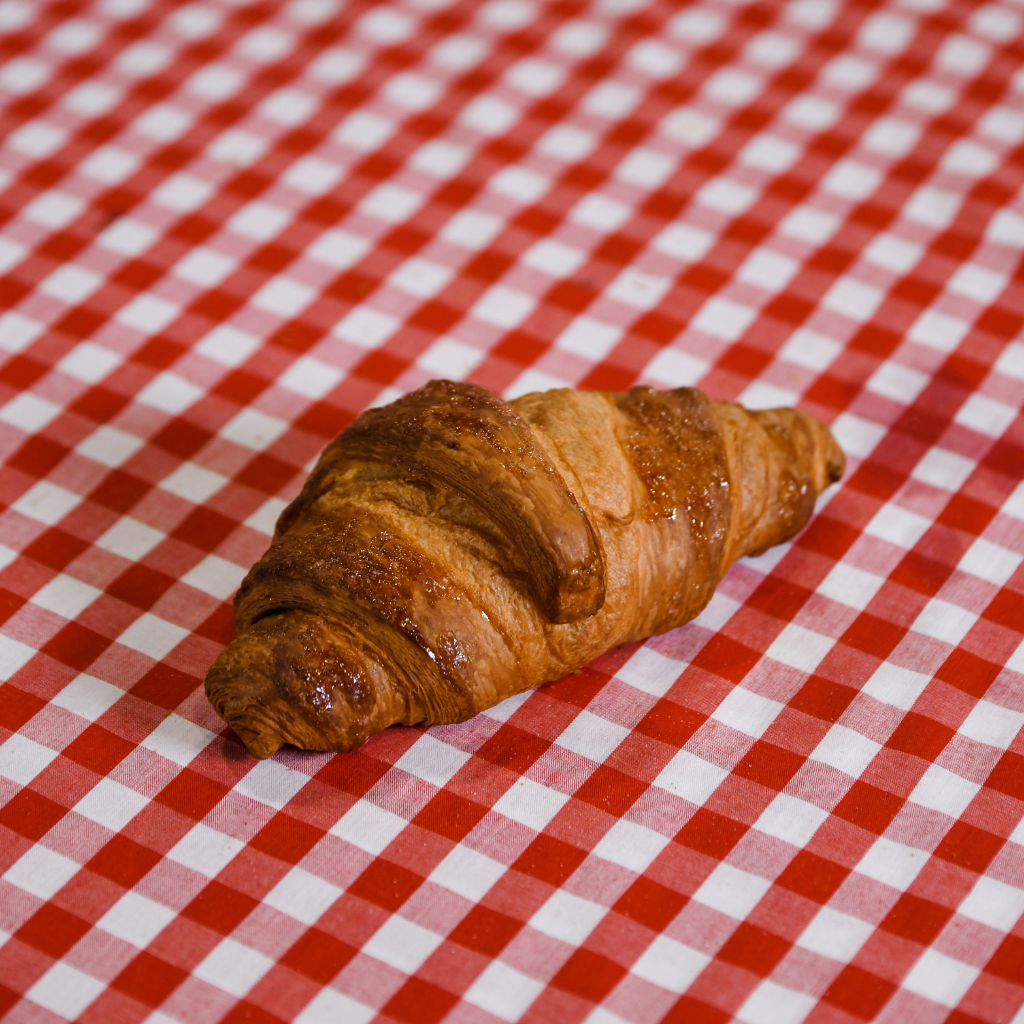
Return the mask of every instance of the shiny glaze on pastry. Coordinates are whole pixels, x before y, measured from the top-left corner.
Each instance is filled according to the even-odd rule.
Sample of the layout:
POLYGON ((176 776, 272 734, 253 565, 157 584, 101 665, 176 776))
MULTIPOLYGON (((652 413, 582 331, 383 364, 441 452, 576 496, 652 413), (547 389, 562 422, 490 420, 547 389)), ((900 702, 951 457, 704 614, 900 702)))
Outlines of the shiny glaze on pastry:
POLYGON ((610 648, 674 628, 699 614, 732 561, 790 538, 806 524, 818 494, 843 474, 844 457, 825 426, 795 409, 749 411, 730 403, 715 403, 695 388, 617 393, 560 390, 529 394, 508 403, 475 385, 436 381, 399 400, 364 414, 327 447, 298 498, 281 515, 271 547, 245 578, 235 600, 236 638, 207 673, 206 692, 214 707, 258 758, 271 755, 285 742, 310 750, 350 750, 389 725, 459 722, 515 693, 574 671, 610 648))

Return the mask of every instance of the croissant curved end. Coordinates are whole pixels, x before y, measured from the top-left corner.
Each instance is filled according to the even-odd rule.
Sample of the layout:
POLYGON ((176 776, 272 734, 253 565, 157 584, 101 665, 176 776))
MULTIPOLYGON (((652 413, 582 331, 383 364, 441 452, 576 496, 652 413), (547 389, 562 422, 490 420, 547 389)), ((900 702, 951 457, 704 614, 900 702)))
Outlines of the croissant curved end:
POLYGON ((253 755, 262 759, 272 756, 286 740, 281 734, 278 720, 283 714, 290 718, 293 714, 282 699, 271 679, 259 669, 259 659, 240 656, 240 650, 250 647, 245 637, 235 641, 226 648, 210 668, 205 681, 206 696, 215 710, 234 731, 253 755), (245 671, 239 672, 239 664, 245 662, 245 671))
POLYGON ((256 758, 267 758, 287 743, 306 750, 347 751, 359 747, 368 735, 408 715, 409 701, 393 703, 379 699, 377 669, 319 616, 298 609, 265 616, 227 646, 210 668, 204 684, 208 700, 256 758))
POLYGON ((815 444, 815 486, 819 493, 832 484, 840 480, 845 471, 846 463, 845 455, 828 428, 815 418, 807 417, 815 444))

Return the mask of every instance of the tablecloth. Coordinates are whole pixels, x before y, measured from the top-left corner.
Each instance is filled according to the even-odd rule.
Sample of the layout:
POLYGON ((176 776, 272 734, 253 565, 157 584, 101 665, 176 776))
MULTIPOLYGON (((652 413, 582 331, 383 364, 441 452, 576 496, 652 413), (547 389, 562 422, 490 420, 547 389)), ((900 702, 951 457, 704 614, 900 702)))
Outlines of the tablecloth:
POLYGON ((695 0, 388 0, 198 0, 0 1, 0 729, 0 1012, 8 1021, 488 1024, 510 1022, 823 1024, 1024 1021, 1024 340, 1024 10, 1018 0, 695 0), (204 671, 232 634, 230 598, 322 447, 361 411, 438 377, 472 380, 508 397, 552 387, 692 386, 757 407, 795 404, 830 424, 850 463, 796 540, 734 566, 699 619, 450 728, 392 728, 355 753, 249 756, 203 698, 204 671))

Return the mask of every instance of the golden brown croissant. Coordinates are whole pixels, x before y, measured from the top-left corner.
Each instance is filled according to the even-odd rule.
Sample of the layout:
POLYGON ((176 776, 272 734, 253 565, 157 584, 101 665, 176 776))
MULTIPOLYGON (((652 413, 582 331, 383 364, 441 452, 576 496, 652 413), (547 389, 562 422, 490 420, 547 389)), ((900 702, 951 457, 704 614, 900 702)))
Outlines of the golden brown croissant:
POLYGON ((515 693, 570 673, 610 648, 677 627, 699 613, 733 560, 793 537, 809 519, 817 495, 844 472, 844 456, 825 426, 793 408, 749 412, 734 403, 715 403, 697 389, 614 393, 561 390, 529 394, 508 403, 475 385, 436 381, 390 405, 365 412, 326 449, 298 498, 281 513, 271 547, 243 581, 235 600, 236 639, 218 657, 205 679, 208 699, 256 757, 268 757, 285 742, 310 750, 351 750, 388 725, 457 723, 515 693))

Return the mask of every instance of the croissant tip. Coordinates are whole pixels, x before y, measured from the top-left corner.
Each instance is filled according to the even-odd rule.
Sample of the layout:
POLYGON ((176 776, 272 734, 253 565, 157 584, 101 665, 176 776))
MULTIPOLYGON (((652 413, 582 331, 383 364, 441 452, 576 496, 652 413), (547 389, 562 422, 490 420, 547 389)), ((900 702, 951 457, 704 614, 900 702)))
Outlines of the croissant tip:
POLYGON ((829 484, 835 483, 841 479, 846 469, 846 458, 844 453, 830 432, 828 432, 828 446, 826 458, 826 473, 829 484))
POLYGON ((285 742, 280 734, 261 719, 255 708, 242 706, 231 707, 232 701, 227 701, 228 707, 218 706, 219 702, 213 705, 251 755, 261 760, 273 756, 285 742))
POLYGON ((206 696, 217 713, 232 730, 251 755, 263 760, 273 755, 285 741, 264 697, 274 695, 272 687, 262 673, 250 671, 237 671, 244 659, 239 657, 246 644, 236 638, 217 659, 208 672, 205 683, 206 696))
POLYGON ((254 757, 261 760, 271 757, 284 745, 285 740, 275 731, 266 727, 264 723, 257 721, 253 721, 245 716, 223 716, 226 722, 249 753, 254 757))

